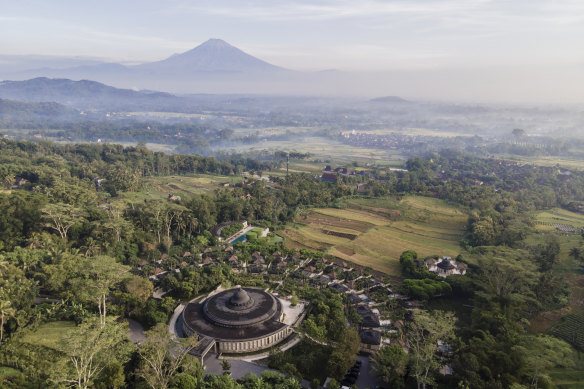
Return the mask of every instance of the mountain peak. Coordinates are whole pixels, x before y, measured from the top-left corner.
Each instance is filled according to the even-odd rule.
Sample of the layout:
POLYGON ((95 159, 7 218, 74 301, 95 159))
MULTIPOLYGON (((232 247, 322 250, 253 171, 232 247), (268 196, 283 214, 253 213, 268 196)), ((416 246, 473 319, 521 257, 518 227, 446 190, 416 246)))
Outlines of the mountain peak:
POLYGON ((200 45, 197 47, 209 47, 226 48, 230 48, 234 47, 222 39, 212 38, 204 42, 200 45))
POLYGON ((210 39, 190 50, 180 54, 176 54, 164 60, 156 62, 140 65, 137 67, 145 70, 170 74, 183 73, 191 73, 204 72, 239 73, 281 71, 283 69, 252 56, 233 46, 221 39, 210 39))

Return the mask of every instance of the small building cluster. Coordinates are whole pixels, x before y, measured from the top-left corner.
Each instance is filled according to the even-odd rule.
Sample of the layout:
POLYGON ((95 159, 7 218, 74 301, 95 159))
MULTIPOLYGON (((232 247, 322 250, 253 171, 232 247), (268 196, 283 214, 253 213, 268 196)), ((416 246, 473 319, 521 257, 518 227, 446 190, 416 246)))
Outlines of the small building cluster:
POLYGON ((450 257, 444 256, 441 261, 435 258, 430 258, 424 261, 424 264, 430 272, 432 272, 442 277, 446 277, 452 275, 466 275, 467 265, 461 262, 457 262, 450 257))

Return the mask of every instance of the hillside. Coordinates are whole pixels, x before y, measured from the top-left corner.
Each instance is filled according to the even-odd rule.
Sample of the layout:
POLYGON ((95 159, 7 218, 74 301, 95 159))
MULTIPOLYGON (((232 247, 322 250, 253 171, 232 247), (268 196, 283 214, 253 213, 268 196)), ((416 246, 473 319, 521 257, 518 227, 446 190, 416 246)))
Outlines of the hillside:
POLYGON ((43 102, 35 103, 10 100, 0 98, 0 120, 14 121, 23 122, 36 121, 40 120, 45 121, 60 120, 74 118, 79 116, 79 112, 77 110, 70 108, 58 103, 50 102, 43 102))
POLYGON ((68 79, 54 79, 43 77, 22 81, 6 81, 0 82, 0 98, 19 100, 29 102, 54 102, 78 108, 113 108, 117 110, 128 109, 138 106, 143 107, 154 107, 174 105, 183 102, 181 98, 166 93, 138 91, 127 89, 120 89, 97 82, 87 80, 75 81, 68 79))

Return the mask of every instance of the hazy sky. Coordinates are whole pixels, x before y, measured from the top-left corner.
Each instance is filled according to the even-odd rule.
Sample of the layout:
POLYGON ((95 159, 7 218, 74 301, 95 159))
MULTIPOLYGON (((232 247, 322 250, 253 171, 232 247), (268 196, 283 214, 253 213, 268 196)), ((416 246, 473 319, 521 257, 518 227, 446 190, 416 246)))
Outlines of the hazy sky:
POLYGON ((584 68, 584 0, 326 0, 297 1, 289 0, 191 0, 50 0, 0 0, 0 54, 31 54, 98 57, 113 61, 142 62, 162 59, 174 53, 186 51, 210 38, 221 38, 251 54, 277 65, 298 70, 334 69, 351 70, 439 69, 503 67, 559 69, 565 67, 584 68))

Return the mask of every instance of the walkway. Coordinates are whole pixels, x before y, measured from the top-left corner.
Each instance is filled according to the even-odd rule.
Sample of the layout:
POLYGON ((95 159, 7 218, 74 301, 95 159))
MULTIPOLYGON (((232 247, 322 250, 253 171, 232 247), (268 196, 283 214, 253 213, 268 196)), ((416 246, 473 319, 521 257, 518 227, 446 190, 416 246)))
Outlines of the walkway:
POLYGON ((134 344, 138 344, 147 337, 144 334, 144 329, 142 325, 138 322, 137 321, 132 319, 128 319, 129 327, 129 335, 130 339, 134 344))
POLYGON ((231 244, 231 242, 237 239, 248 232, 254 228, 253 226, 249 226, 237 232, 231 236, 224 240, 227 242, 230 244, 231 244))

